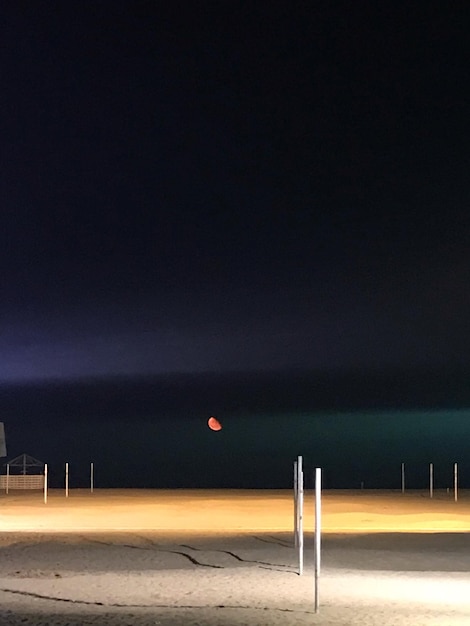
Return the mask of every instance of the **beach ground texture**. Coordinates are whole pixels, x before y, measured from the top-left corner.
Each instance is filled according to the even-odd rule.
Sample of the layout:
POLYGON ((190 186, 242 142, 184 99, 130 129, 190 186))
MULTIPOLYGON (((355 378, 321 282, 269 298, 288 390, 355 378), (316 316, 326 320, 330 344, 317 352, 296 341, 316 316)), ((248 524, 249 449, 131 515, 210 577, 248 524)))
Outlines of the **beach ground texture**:
POLYGON ((315 612, 314 573, 314 495, 306 491, 304 520, 305 542, 303 574, 299 575, 299 552, 294 543, 294 494, 287 490, 118 490, 71 490, 67 498, 64 491, 52 490, 45 503, 42 492, 13 492, 0 494, 0 624, 31 626, 123 626, 178 625, 237 626, 246 625, 301 626, 309 624, 327 626, 466 626, 470 623, 470 493, 460 492, 457 503, 448 491, 425 492, 325 491, 322 495, 321 565, 318 588, 319 611, 315 612))

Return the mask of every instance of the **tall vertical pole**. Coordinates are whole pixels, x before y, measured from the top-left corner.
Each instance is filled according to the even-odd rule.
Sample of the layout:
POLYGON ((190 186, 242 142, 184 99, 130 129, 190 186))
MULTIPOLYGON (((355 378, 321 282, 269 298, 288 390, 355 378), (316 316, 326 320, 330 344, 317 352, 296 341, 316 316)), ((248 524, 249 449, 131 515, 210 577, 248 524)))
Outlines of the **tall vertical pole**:
POLYGON ((67 461, 65 464, 65 495, 68 499, 69 493, 69 464, 67 461))
POLYGON ((303 461, 302 456, 299 456, 297 461, 298 477, 298 548, 299 570, 299 575, 303 575, 304 547, 303 518, 304 499, 303 486, 303 461))
POLYGON ((294 461, 294 473, 293 477, 294 493, 294 546, 298 548, 298 476, 297 461, 294 461))
POLYGON ((6 494, 10 493, 9 492, 9 483, 10 467, 9 463, 7 463, 6 470, 6 494))
POLYGON ((95 463, 91 462, 90 467, 90 485, 91 493, 93 493, 94 487, 94 464, 95 463))
POLYGON ((457 463, 454 463, 454 501, 457 502, 458 498, 458 468, 457 463))
POLYGON ((405 464, 403 461, 401 464, 401 490, 404 495, 405 492, 405 464))
POLYGON ((319 609, 319 582, 321 558, 321 500, 322 478, 322 472, 321 468, 316 468, 315 471, 315 539, 314 562, 314 595, 315 613, 318 613, 319 609))
POLYGON ((433 463, 430 463, 429 468, 430 489, 430 498, 433 498, 433 463))
POLYGON ((48 466, 46 463, 44 466, 44 501, 45 505, 47 503, 48 489, 48 466))

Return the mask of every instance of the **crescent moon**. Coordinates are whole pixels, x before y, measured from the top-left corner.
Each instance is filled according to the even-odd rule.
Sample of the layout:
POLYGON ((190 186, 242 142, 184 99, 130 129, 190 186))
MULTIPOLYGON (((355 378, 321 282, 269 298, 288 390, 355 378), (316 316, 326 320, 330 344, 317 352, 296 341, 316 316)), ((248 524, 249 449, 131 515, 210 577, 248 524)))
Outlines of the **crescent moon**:
POLYGON ((215 417, 211 416, 208 421, 208 425, 211 430, 215 431, 219 431, 222 429, 222 425, 221 424, 215 417))

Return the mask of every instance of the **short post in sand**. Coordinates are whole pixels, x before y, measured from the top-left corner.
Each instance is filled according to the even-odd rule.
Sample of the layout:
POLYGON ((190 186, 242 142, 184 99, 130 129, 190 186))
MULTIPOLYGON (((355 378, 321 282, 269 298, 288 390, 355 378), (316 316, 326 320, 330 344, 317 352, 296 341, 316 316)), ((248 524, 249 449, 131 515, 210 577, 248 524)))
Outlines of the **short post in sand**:
POLYGON ((94 464, 92 461, 90 464, 90 489, 91 493, 93 493, 94 487, 94 464))
POLYGON ((458 498, 458 467, 457 463, 454 463, 454 501, 457 502, 458 498))
POLYGON ((433 485, 434 480, 433 471, 433 463, 430 463, 429 467, 429 471, 430 489, 430 497, 432 500, 433 496, 433 491, 434 483, 433 485))
POLYGON ((69 494, 69 464, 67 461, 65 464, 65 497, 68 498, 69 494))
POLYGON ((401 491, 403 495, 405 492, 405 464, 403 461, 401 464, 401 491))
POLYGON ((9 483, 10 467, 9 463, 7 463, 6 468, 6 492, 7 496, 9 492, 9 483))
POLYGON ((47 504, 48 490, 48 467, 47 462, 44 466, 44 503, 47 504))
POLYGON ((319 584, 321 555, 321 501, 322 479, 322 472, 321 468, 315 468, 315 538, 314 561, 314 598, 315 614, 319 611, 319 584))

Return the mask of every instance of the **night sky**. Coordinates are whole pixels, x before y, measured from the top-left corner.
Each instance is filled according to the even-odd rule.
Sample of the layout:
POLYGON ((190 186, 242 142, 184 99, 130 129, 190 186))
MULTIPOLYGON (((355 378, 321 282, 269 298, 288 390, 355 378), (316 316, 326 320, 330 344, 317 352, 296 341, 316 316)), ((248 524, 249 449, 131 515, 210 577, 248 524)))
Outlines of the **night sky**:
POLYGON ((410 485, 425 486, 428 463, 434 461, 441 487, 448 486, 454 461, 461 462, 462 485, 470 485, 467 445, 470 434, 470 212, 469 208, 470 134, 470 11, 467 2, 178 1, 117 2, 7 2, 0 8, 0 192, 1 196, 0 261, 0 421, 4 421, 9 458, 25 452, 50 464, 51 485, 61 486, 64 462, 71 462, 72 485, 85 484, 90 461, 95 462, 97 486, 204 487, 290 486, 293 459, 303 453, 307 467, 323 466, 328 486, 398 486, 402 461, 410 465, 410 485), (222 420, 223 431, 215 433, 205 426, 211 414, 222 420))
POLYGON ((466 3, 326 2, 220 2, 11 2, 1 8, 0 186, 1 200, 1 344, 0 379, 3 383, 149 376, 175 373, 301 371, 322 372, 435 369, 444 372, 470 368, 469 115, 470 15, 466 3))

